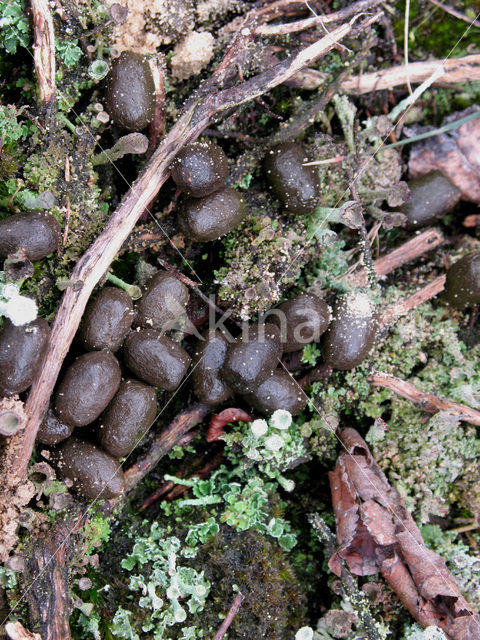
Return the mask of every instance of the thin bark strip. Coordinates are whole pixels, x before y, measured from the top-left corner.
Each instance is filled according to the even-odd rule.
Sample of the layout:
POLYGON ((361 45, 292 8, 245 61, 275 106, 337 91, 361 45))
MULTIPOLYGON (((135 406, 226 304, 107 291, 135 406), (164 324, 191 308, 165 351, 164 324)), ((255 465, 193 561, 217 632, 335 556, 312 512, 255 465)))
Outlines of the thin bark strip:
POLYGON ((410 383, 400 379, 390 374, 378 371, 374 371, 367 379, 370 384, 391 390, 398 395, 418 405, 425 411, 432 414, 442 411, 446 411, 463 421, 480 426, 480 412, 465 405, 441 399, 432 394, 423 392, 410 383))
POLYGON ((354 429, 347 428, 340 431, 340 436, 344 449, 339 456, 335 470, 329 474, 333 505, 337 526, 338 549, 330 558, 329 567, 338 576, 342 575, 342 561, 346 563, 352 573, 363 576, 380 572, 413 617, 423 626, 438 625, 454 640, 480 640, 480 618, 461 594, 454 578, 447 568, 444 559, 426 547, 419 530, 399 493, 392 487, 376 462, 363 439, 354 429))
POLYGON ((413 309, 436 296, 443 291, 446 279, 446 275, 442 274, 412 294, 400 300, 389 307, 386 310, 379 318, 379 323, 388 324, 399 317, 406 314, 413 309))
MULTIPOLYGON (((442 245, 445 241, 443 234, 436 228, 428 229, 404 243, 392 251, 374 261, 374 270, 377 277, 381 277, 387 275, 396 269, 432 250, 442 245)), ((348 277, 348 282, 351 286, 360 287, 367 285, 366 269, 362 268, 348 277)))
POLYGON ((168 427, 164 428, 152 442, 147 452, 131 467, 125 471, 125 481, 126 491, 130 491, 154 468, 161 458, 175 446, 182 436, 202 421, 213 408, 206 405, 199 404, 189 408, 176 416, 168 427))
POLYGON ((66 290, 53 324, 49 343, 40 373, 32 386, 26 405, 26 411, 29 418, 22 448, 14 470, 15 476, 22 477, 25 473, 33 448, 37 431, 46 408, 62 363, 67 353, 93 289, 105 273, 144 210, 155 196, 169 175, 169 167, 173 159, 184 145, 192 141, 220 114, 255 98, 284 82, 327 52, 352 31, 353 24, 345 24, 268 70, 236 86, 215 92, 215 75, 205 84, 210 90, 207 95, 196 97, 186 106, 182 116, 164 139, 146 167, 109 220, 105 229, 77 263, 72 273, 71 280, 80 283, 79 291, 72 287, 66 290))
MULTIPOLYGON (((412 84, 420 84, 432 76, 442 66, 446 72, 433 84, 460 84, 480 79, 480 54, 466 56, 461 58, 423 62, 416 62, 408 64, 408 76, 412 84)), ((407 65, 400 65, 378 71, 357 76, 348 77, 341 82, 341 89, 348 93, 361 94, 387 89, 391 89, 397 86, 405 85, 407 78, 407 65)))
POLYGON ((48 0, 31 0, 34 28, 34 62, 37 75, 41 102, 48 107, 55 97, 56 88, 55 73, 55 43, 53 19, 50 10, 48 0))

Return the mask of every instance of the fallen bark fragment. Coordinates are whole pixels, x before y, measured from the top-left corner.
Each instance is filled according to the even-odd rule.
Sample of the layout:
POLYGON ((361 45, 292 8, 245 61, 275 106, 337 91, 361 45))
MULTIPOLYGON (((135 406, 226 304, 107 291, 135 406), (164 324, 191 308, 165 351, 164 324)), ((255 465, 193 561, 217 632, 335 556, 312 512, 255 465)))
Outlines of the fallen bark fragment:
POLYGON ((211 419, 206 435, 207 442, 213 442, 219 440, 223 433, 224 427, 231 422, 244 421, 250 422, 253 419, 246 412, 238 408, 229 408, 222 411, 218 414, 214 414, 211 419))
POLYGON ((330 558, 329 567, 338 576, 342 576, 342 560, 346 563, 352 573, 362 576, 380 572, 414 618, 425 627, 435 624, 441 628, 454 640, 480 640, 480 618, 461 594, 443 559, 426 547, 416 524, 406 507, 403 499, 391 485, 373 458, 366 444, 355 429, 347 428, 340 431, 340 436, 344 449, 339 456, 335 470, 329 474, 333 505, 337 526, 338 549, 330 558))
MULTIPOLYGON (((410 178, 414 178, 432 171, 439 170, 462 192, 462 199, 480 204, 480 118, 466 122, 457 128, 419 142, 412 144, 409 163, 410 178)), ((476 106, 457 113, 453 113, 444 120, 443 125, 449 124, 473 113, 480 108, 476 106)), ((415 135, 433 128, 412 127, 408 129, 408 135, 415 135)))
POLYGON ((423 392, 410 383, 385 372, 374 371, 367 379, 370 384, 389 389, 400 396, 417 404, 424 410, 432 414, 441 411, 446 411, 461 420, 476 425, 480 425, 480 412, 466 405, 461 404, 441 399, 432 394, 423 392))

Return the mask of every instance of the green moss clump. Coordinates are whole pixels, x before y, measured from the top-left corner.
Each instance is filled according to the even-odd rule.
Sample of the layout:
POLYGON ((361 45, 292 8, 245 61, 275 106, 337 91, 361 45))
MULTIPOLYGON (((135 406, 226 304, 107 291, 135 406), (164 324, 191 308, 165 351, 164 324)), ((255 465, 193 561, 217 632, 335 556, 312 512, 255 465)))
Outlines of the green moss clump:
POLYGON ((257 532, 249 531, 240 534, 223 526, 221 531, 197 558, 206 569, 206 575, 215 586, 211 593, 211 605, 205 608, 203 615, 206 626, 217 628, 219 624, 218 613, 227 611, 233 598, 232 585, 236 585, 245 597, 241 607, 230 629, 229 636, 233 638, 268 638, 272 640, 283 640, 293 636, 306 616, 305 601, 300 584, 295 577, 283 552, 279 547, 257 532))

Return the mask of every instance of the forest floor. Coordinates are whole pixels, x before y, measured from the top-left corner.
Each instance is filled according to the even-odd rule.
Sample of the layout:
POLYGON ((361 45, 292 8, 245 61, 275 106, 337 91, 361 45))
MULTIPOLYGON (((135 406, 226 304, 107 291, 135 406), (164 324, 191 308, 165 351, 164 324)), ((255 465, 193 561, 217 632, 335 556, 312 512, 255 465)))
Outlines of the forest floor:
MULTIPOLYGON (((480 316, 478 304, 454 309, 444 295, 446 271, 461 258, 480 250, 480 2, 345 0, 121 0, 0 0, 0 223, 21 212, 50 211, 61 227, 59 249, 31 262, 23 251, 6 251, 0 286, 0 309, 7 309, 7 284, 14 283, 51 325, 50 338, 29 390, 0 401, 0 634, 13 639, 292 640, 480 640, 480 316), (119 460, 125 489, 119 497, 87 499, 56 463, 58 450, 36 439, 38 430, 63 373, 82 352, 76 333, 89 299, 107 285, 125 290, 137 305, 146 283, 160 268, 175 275, 190 293, 185 313, 167 335, 193 357, 201 334, 215 322, 236 336, 242 326, 297 295, 313 294, 333 307, 340 296, 358 305, 367 297, 375 317, 375 336, 358 365, 347 369, 329 366, 325 338, 283 355, 279 367, 293 379, 304 407, 292 417, 285 407, 266 417, 239 394, 211 406, 198 401, 189 371, 174 391, 157 390, 157 417, 133 452, 119 460), (185 200, 170 176, 171 163, 184 146, 198 139, 217 142, 228 158, 227 186, 243 197, 247 208, 240 225, 211 241, 193 241, 178 222, 185 200), (147 128, 129 133, 115 123, 108 100, 107 75, 123 50, 146 57, 155 86, 155 107, 147 128), (300 141, 320 186, 315 204, 293 213, 268 182, 264 160, 278 145, 300 141), (406 213, 414 179, 437 170, 458 194, 427 224, 409 225, 406 213), (14 414, 16 427, 1 421, 14 414)), ((430 212, 441 196, 434 188, 421 194, 430 212)), ((76 428, 82 439, 97 442, 94 426, 76 428)))

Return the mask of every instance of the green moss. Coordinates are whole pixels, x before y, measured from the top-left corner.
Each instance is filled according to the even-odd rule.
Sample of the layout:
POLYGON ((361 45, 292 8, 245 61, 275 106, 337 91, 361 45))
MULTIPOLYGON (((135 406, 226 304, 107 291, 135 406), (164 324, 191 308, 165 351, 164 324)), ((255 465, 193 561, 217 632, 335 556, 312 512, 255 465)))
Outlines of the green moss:
MULTIPOLYGON (((475 45, 477 40, 477 34, 474 29, 468 29, 465 23, 437 7, 429 5, 425 6, 419 3, 411 3, 409 15, 409 52, 412 59, 421 59, 430 53, 439 58, 449 57, 453 51, 456 58, 468 54, 468 45, 475 45)), ((396 4, 396 12, 397 16, 393 23, 395 37, 399 47, 403 47, 405 16, 405 1, 402 0, 396 4)), ((476 0, 461 0, 455 3, 455 8, 473 19, 480 11, 480 3, 476 0)))

